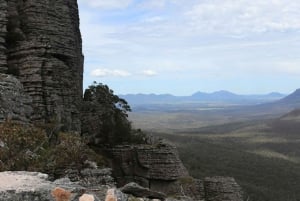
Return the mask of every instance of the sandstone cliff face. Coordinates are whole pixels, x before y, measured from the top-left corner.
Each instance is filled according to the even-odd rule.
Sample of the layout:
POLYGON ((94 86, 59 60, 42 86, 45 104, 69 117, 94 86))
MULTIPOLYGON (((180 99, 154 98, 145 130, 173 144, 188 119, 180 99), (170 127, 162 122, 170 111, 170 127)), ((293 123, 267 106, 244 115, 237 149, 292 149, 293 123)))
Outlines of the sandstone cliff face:
POLYGON ((82 99, 82 90, 83 60, 81 44, 81 37, 79 29, 79 22, 77 0, 10 0, 8 1, 0 0, 0 72, 7 72, 18 77, 24 87, 25 92, 31 96, 34 112, 31 118, 34 121, 56 121, 62 124, 62 130, 75 131, 80 131, 80 116, 79 112, 82 99))
POLYGON ((155 180, 162 181, 171 181, 176 180, 182 177, 188 176, 188 172, 180 161, 177 151, 175 147, 168 144, 162 144, 157 146, 153 145, 145 145, 123 146, 119 146, 114 148, 110 150, 113 159, 112 162, 114 172, 114 176, 117 178, 118 184, 123 185, 131 181, 135 181, 139 182, 142 186, 153 188, 153 184, 155 180))
POLYGON ((0 73, 4 73, 7 72, 7 60, 6 53, 5 40, 7 29, 6 27, 7 23, 7 1, 5 0, 0 0, 0 73))
POLYGON ((22 123, 26 123, 30 122, 30 116, 32 112, 31 103, 31 99, 28 95, 24 93, 23 87, 19 80, 14 77, 10 75, 2 74, 0 72, 0 123, 8 119, 13 121, 22 123))
MULTIPOLYGON (((95 120, 99 119, 98 115, 89 110, 82 114, 79 113, 82 106, 82 88, 83 60, 79 27, 78 7, 76 0, 0 0, 0 122, 8 118, 19 122, 43 122, 54 121, 62 125, 61 130, 81 132, 81 123, 80 116, 82 116, 83 122, 88 126, 95 120)), ((150 145, 120 146, 109 150, 112 157, 112 165, 114 169, 114 175, 121 186, 131 181, 135 181, 144 186, 156 191, 162 191, 170 195, 185 195, 190 196, 197 200, 217 200, 240 201, 240 193, 236 186, 236 182, 220 179, 202 181, 191 178, 180 160, 175 147, 169 144, 158 143, 150 145)), ((25 193, 17 194, 13 191, 4 192, 5 200, 26 200, 31 200, 35 199, 44 200, 50 199, 49 194, 49 188, 41 190, 47 193, 46 197, 38 194, 34 198, 30 197, 25 188, 25 193)), ((82 134, 87 133, 93 137, 98 135, 98 127, 85 127, 82 134)))
POLYGON ((118 146, 110 150, 112 154, 112 158, 113 174, 120 186, 132 181, 136 182, 143 186, 155 191, 162 192, 170 196, 186 196, 192 198, 192 200, 207 201, 242 201, 243 199, 242 192, 239 186, 232 177, 219 177, 207 178, 204 180, 195 179, 189 176, 178 155, 176 147, 166 142, 162 141, 159 144, 151 145, 118 146))

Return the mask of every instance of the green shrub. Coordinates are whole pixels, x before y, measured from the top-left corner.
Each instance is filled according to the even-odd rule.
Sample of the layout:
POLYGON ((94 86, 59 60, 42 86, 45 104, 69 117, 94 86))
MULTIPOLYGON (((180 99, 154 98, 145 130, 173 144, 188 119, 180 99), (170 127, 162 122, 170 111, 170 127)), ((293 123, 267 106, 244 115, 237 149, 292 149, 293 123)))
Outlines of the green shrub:
POLYGON ((46 173, 55 178, 62 176, 67 169, 76 169, 78 172, 85 167, 85 160, 93 161, 102 166, 105 164, 105 160, 100 154, 96 154, 93 150, 89 148, 84 140, 79 136, 72 133, 58 133, 56 143, 49 143, 49 139, 45 131, 45 130, 39 128, 16 124, 10 122, 6 122, 0 125, 0 171, 37 171, 46 173))
POLYGON ((0 171, 9 170, 31 170, 35 169, 38 165, 37 164, 41 156, 40 154, 47 145, 47 137, 44 131, 40 129, 32 127, 20 125, 9 122, 6 122, 0 125, 0 140, 1 144, 0 149, 0 171))
POLYGON ((101 166, 105 164, 105 159, 100 154, 96 154, 93 150, 89 148, 84 140, 79 136, 74 134, 68 133, 58 133, 58 141, 57 145, 51 147, 47 154, 45 155, 46 159, 45 170, 48 174, 54 175, 54 177, 59 177, 63 175, 66 170, 70 169, 74 169, 80 172, 85 166, 85 161, 89 160, 90 161, 94 161, 101 166))

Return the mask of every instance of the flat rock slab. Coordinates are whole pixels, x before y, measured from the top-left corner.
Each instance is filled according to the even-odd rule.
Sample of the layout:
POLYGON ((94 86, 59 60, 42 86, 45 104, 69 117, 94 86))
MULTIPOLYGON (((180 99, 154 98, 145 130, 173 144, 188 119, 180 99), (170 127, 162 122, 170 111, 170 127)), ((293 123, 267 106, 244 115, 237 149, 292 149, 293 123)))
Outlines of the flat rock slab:
POLYGON ((16 192, 23 191, 33 191, 38 188, 39 189, 44 187, 48 188, 51 186, 53 186, 50 181, 47 181, 48 176, 49 175, 36 172, 1 172, 0 175, 0 192, 6 191, 10 191, 15 190, 16 192))
POLYGON ((69 181, 64 180, 64 183, 60 182, 53 182, 47 181, 49 175, 36 172, 25 172, 19 171, 21 172, 0 172, 0 201, 53 201, 53 196, 52 198, 51 191, 56 187, 61 187, 71 192, 72 193, 71 200, 78 200, 78 197, 84 188, 69 181))

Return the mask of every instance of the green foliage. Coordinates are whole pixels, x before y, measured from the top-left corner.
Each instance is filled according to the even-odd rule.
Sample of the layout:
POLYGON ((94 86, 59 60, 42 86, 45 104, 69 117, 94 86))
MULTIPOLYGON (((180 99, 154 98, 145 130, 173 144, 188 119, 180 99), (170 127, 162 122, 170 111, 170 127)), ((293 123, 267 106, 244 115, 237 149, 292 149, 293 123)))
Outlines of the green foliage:
POLYGON ((89 160, 90 161, 95 161, 99 165, 105 165, 105 159, 101 155, 97 154, 91 149, 87 145, 85 141, 79 136, 74 134, 66 133, 58 133, 58 142, 56 146, 52 146, 47 152, 44 156, 44 160, 46 161, 44 168, 45 168, 47 173, 58 177, 63 175, 65 170, 69 169, 73 169, 79 172, 85 167, 85 161, 89 160))
POLYGON ((103 107, 108 111, 110 110, 111 111, 121 116, 128 116, 127 112, 131 112, 131 109, 127 102, 123 99, 118 97, 119 96, 112 94, 114 93, 108 86, 101 83, 94 82, 93 85, 89 86, 89 88, 85 90, 84 97, 84 101, 89 101, 96 102, 103 107))
MULTIPOLYGON (((127 143, 136 143, 141 142, 144 136, 142 135, 140 130, 133 130, 130 122, 127 118, 131 109, 127 102, 123 99, 114 94, 112 90, 106 85, 99 83, 94 82, 84 93, 84 99, 86 108, 84 109, 89 111, 95 115, 97 115, 97 122, 92 122, 96 128, 95 130, 89 132, 97 132, 95 137, 101 140, 96 144, 107 145, 113 145, 127 143), (137 135, 140 134, 140 136, 137 135)), ((91 130, 93 128, 86 128, 87 130, 91 130)), ((84 127, 88 125, 83 125, 84 127)))
MULTIPOLYGON (((295 201, 299 200, 300 196, 299 190, 300 186, 299 182, 300 176, 300 167, 299 163, 277 158, 266 157, 248 152, 250 148, 256 149, 261 143, 250 145, 241 144, 243 138, 239 139, 237 138, 231 139, 228 137, 223 139, 211 138, 213 134, 208 135, 207 137, 200 134, 197 136, 193 136, 188 134, 184 135, 172 134, 158 134, 158 135, 168 139, 177 145, 180 155, 180 157, 192 176, 196 178, 202 178, 210 176, 233 176, 241 186, 246 195, 246 199, 249 195, 249 201, 280 201, 284 200, 295 201)), ((283 146, 288 150, 292 145, 283 142, 282 145, 276 143, 277 148, 283 146)), ((299 148, 299 143, 296 144, 299 148)), ((295 151, 296 147, 292 149, 295 151)))
POLYGON ((85 160, 94 161, 101 166, 105 164, 105 159, 100 154, 96 154, 93 150, 89 148, 84 140, 79 136, 72 133, 58 133, 56 143, 49 144, 49 139, 44 129, 16 124, 10 122, 6 122, 0 125, 0 171, 8 171, 6 170, 14 171, 18 170, 35 171, 45 172, 55 178, 62 176, 67 169, 76 169, 78 172, 85 167, 85 160))
POLYGON ((44 131, 40 129, 32 127, 28 127, 15 124, 10 122, 6 122, 0 125, 0 142, 2 145, 0 148, 0 171, 7 170, 32 170, 36 167, 41 156, 40 155, 43 150, 47 145, 47 137, 44 131))

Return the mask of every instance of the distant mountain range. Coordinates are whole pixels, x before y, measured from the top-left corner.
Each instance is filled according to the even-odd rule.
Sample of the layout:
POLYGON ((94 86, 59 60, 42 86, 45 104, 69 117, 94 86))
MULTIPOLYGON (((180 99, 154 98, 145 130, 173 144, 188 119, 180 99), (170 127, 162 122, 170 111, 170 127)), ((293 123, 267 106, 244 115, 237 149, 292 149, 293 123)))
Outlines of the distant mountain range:
POLYGON ((155 104, 161 104, 184 103, 199 103, 204 102, 202 103, 213 102, 222 103, 245 104, 256 104, 274 101, 279 100, 285 97, 287 95, 281 93, 273 92, 268 94, 258 95, 240 95, 228 91, 222 90, 211 93, 199 92, 201 91, 195 93, 190 96, 176 96, 169 94, 134 94, 120 95, 118 96, 126 100, 131 105, 155 104))

